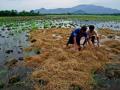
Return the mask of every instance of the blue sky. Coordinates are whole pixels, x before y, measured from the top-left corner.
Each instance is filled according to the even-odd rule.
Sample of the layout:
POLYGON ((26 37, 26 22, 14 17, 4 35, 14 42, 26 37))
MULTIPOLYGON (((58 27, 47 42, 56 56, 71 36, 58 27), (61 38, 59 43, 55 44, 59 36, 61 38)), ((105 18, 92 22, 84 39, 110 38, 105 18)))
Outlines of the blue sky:
POLYGON ((108 7, 116 9, 119 9, 120 11, 120 0, 0 0, 0 10, 9 10, 13 9, 21 11, 22 10, 29 10, 43 8, 51 8, 49 9, 58 8, 67 8, 82 4, 92 4, 102 6, 108 7))

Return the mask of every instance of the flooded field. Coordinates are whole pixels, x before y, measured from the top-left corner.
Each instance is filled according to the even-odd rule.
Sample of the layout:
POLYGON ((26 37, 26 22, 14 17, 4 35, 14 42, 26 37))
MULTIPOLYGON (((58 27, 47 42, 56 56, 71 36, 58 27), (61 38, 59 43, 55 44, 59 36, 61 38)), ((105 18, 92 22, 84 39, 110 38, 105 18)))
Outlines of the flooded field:
MULTIPOLYGON (((73 20, 69 20, 59 19, 53 20, 47 19, 49 20, 33 20, 29 21, 13 22, 9 23, 3 22, 0 23, 0 90, 34 90, 33 87, 34 87, 33 82, 28 76, 36 72, 36 69, 33 73, 33 67, 26 67, 26 65, 24 65, 24 60, 26 60, 26 58, 31 60, 31 63, 34 63, 34 56, 38 55, 38 57, 41 53, 41 49, 42 49, 44 54, 45 51, 47 52, 52 56, 43 55, 42 59, 48 61, 41 64, 39 60, 37 65, 43 65, 42 67, 38 66, 38 68, 48 68, 45 71, 49 77, 47 70, 49 70, 47 64, 49 65, 51 61, 58 60, 53 63, 53 66, 55 65, 55 68, 51 66, 50 68, 53 72, 50 73, 50 75, 54 74, 55 72, 51 69, 59 68, 58 69, 59 72, 59 69, 61 74, 61 67, 59 67, 61 65, 65 64, 69 66, 68 64, 73 64, 80 66, 76 63, 80 61, 75 60, 78 59, 73 57, 70 51, 68 51, 62 47, 60 47, 60 44, 65 45, 65 43, 68 37, 67 37, 74 28, 77 28, 83 25, 95 25, 95 26, 97 30, 102 29, 107 29, 105 28, 115 31, 120 31, 120 22, 118 21, 105 21, 79 20, 75 19, 73 20), (60 59, 66 59, 69 61, 70 58, 74 58, 72 59, 77 61, 75 62, 65 63, 59 65, 59 62, 59 58, 53 55, 57 53, 58 51, 61 54, 57 56, 63 55, 62 56, 64 57, 60 57, 60 59), (31 47, 32 44, 35 47, 31 49, 27 51, 27 50, 24 49, 31 47), (31 32, 35 33, 32 40, 31 36, 31 32), (46 30, 46 37, 42 36, 44 34, 44 30, 46 30), (52 55, 51 53, 52 49, 54 53, 52 55), (53 30, 53 32, 49 32, 49 30, 53 30), (55 37, 53 37, 53 34, 55 34, 55 37), (56 50, 57 47, 60 50, 56 50), (64 53, 67 53, 65 57, 64 53), (33 62, 31 58, 31 57, 33 57, 33 62), (54 40, 59 43, 54 42, 54 40), (39 42, 37 43, 35 45, 35 42, 39 42), (58 64, 58 68, 56 65, 56 64, 58 64), (51 57, 50 62, 49 60, 51 57), (61 33, 60 35, 58 34, 61 33), (65 40, 60 40, 63 39, 65 40), (70 54, 71 56, 68 55, 70 54)), ((99 80, 102 81, 103 80, 105 81, 105 85, 109 86, 106 88, 109 90, 110 86, 109 85, 114 85, 113 86, 114 88, 117 83, 119 87, 120 83, 119 81, 120 79, 119 74, 114 78, 118 80, 117 81, 113 78, 110 80, 106 79, 106 82, 104 79, 106 78, 105 73, 101 72, 97 71, 99 72, 94 73, 94 77, 93 77, 96 81, 99 80)), ((60 88, 61 86, 61 82, 63 82, 63 84, 68 85, 68 83, 73 82, 70 80, 71 81, 67 80, 70 82, 62 81, 56 84, 60 84, 60 88)), ((43 76, 42 80, 40 77, 39 83, 46 84, 43 79, 45 78, 43 76)), ((75 74, 78 75, 78 73, 73 70, 74 74, 72 78, 74 77, 76 81, 77 80, 74 76, 75 74)), ((99 86, 99 85, 99 81, 96 84, 98 87, 96 86, 95 90, 98 90, 99 86)), ((112 65, 116 71, 116 69, 118 65, 117 63, 116 67, 112 65)), ((78 81, 78 82, 83 84, 83 86, 84 86, 83 82, 78 81)), ((118 68, 118 72, 116 73, 119 73, 120 68, 118 68)), ((98 56, 100 52, 102 54, 98 49, 98 56)), ((62 69, 64 69, 69 70, 68 69, 68 67, 62 69)), ((86 62, 80 62, 81 64, 83 63, 84 64, 86 62)), ((116 55, 120 54, 118 48, 118 54, 116 55)), ((61 80, 60 78, 56 76, 59 80, 61 80)), ((97 60, 94 56, 93 59, 97 60)), ((84 72, 87 76, 88 73, 84 72)), ((63 90, 65 90, 65 87, 63 87, 63 90)), ((66 75, 68 74, 64 72, 64 70, 63 71, 66 75)), ((119 61, 120 59, 118 58, 118 63, 119 61)), ((65 78, 63 74, 63 79, 65 78)), ((85 67, 83 64, 83 68, 85 67)), ((92 66, 90 66, 91 68, 92 70, 92 66)), ((80 73, 84 73, 82 72, 80 71, 80 73)), ((57 81, 53 81, 54 83, 57 81)), ((96 55, 94 52, 93 55, 95 54, 96 55)), ((36 57, 35 60, 37 60, 36 57)), ((92 61, 95 62, 94 65, 96 61, 92 61)), ((50 85, 52 85, 51 82, 50 85)), ((114 89, 110 89, 112 90, 114 90, 114 89)), ((101 81, 100 83, 101 86, 101 81)))
POLYGON ((5 29, 7 27, 9 29, 11 29, 17 32, 18 32, 34 29, 42 29, 49 28, 47 29, 52 28, 75 28, 79 27, 83 25, 95 25, 96 27, 96 29, 103 28, 108 28, 114 30, 120 30, 120 22, 116 21, 91 21, 87 20, 83 21, 84 20, 79 20, 73 19, 75 20, 68 20, 61 19, 57 20, 39 20, 25 21, 17 23, 8 23, 10 24, 2 23, 1 25, 1 29, 5 29))
POLYGON ((38 20, 25 22, 24 20, 24 22, 12 23, 5 24, 3 23, 0 27, 0 52, 1 62, 0 60, 1 64, 3 61, 13 58, 22 60, 21 59, 24 57, 24 53, 26 56, 27 54, 23 52, 23 48, 26 48, 30 46, 29 37, 29 32, 33 30, 43 29, 58 28, 78 28, 84 25, 95 25, 96 29, 99 30, 97 29, 102 29, 107 28, 112 30, 119 31, 120 29, 120 22, 110 21, 106 22, 94 21, 88 21, 72 20, 65 20, 62 19, 58 20, 38 20))
POLYGON ((25 57, 33 55, 35 55, 35 53, 28 52, 24 52, 24 50, 23 49, 30 46, 30 42, 28 41, 29 37, 28 39, 28 33, 26 31, 22 32, 17 32, 13 31, 13 29, 6 27, 1 29, 0 30, 0 87, 1 89, 4 85, 5 90, 9 90, 11 88, 13 90, 19 90, 23 89, 21 90, 27 90, 25 89, 26 87, 29 88, 26 86, 24 86, 25 81, 26 83, 27 78, 28 77, 26 77, 28 73, 30 73, 32 69, 28 68, 24 66, 23 65, 20 61, 23 61, 25 57), (23 85, 22 87, 18 87, 13 85, 16 81, 21 81, 20 85, 24 84, 23 85), (18 64, 18 65, 15 64, 19 63, 18 64))

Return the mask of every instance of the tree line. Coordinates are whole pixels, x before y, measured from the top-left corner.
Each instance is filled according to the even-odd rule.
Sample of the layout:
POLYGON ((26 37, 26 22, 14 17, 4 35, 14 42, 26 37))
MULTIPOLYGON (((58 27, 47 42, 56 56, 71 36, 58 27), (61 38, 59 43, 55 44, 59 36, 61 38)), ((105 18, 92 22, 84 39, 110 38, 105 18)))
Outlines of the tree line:
POLYGON ((26 11, 23 11, 19 12, 16 10, 4 10, 0 11, 0 16, 33 16, 46 15, 112 15, 119 16, 120 14, 120 13, 112 14, 86 14, 88 13, 84 14, 79 14, 69 13, 55 14, 41 14, 38 12, 34 12, 34 10, 28 11, 30 12, 26 11))
POLYGON ((4 10, 0 11, 0 16, 36 16, 40 15, 38 11, 37 13, 35 12, 34 11, 34 10, 29 11, 29 12, 27 11, 23 11, 19 12, 16 10, 4 10))

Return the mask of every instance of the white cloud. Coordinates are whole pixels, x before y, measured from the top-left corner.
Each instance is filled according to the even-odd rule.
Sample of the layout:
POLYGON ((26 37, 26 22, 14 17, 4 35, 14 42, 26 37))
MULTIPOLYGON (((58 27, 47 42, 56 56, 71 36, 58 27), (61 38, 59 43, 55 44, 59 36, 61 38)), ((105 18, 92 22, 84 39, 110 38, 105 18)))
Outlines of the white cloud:
POLYGON ((42 8, 62 8, 67 7, 65 8, 70 7, 71 7, 82 4, 93 4, 102 6, 106 6, 108 7, 120 9, 120 4, 119 6, 120 0, 1 0, 0 3, 0 10, 10 9, 25 10, 23 9, 28 10, 42 8))

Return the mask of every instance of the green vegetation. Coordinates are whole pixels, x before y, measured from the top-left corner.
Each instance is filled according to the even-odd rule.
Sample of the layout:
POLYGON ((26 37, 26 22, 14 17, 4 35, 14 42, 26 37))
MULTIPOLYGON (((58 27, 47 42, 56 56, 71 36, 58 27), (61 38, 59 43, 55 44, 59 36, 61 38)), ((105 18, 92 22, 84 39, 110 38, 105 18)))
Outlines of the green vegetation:
POLYGON ((120 21, 120 15, 43 15, 39 16, 23 16, 25 17, 21 16, 7 17, 0 17, 0 23, 3 22, 15 22, 33 20, 37 20, 44 19, 42 20, 46 19, 44 20, 49 19, 63 19, 74 20, 72 19, 77 20, 82 20, 89 21, 87 20, 100 21, 120 21))
POLYGON ((30 12, 24 11, 18 12, 17 10, 13 10, 9 11, 10 10, 6 10, 4 11, 0 11, 0 16, 34 16, 39 15, 39 13, 35 13, 32 9, 30 12))

